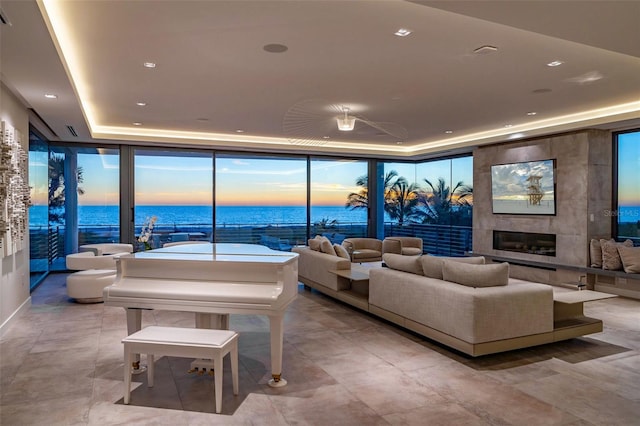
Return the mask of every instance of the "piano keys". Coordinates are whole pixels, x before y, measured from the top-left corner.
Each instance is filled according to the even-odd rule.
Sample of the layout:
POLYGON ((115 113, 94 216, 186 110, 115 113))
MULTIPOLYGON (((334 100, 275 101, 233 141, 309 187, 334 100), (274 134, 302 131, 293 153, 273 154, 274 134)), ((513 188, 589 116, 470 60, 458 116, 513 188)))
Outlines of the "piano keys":
MULTIPOLYGON (((159 309, 192 312, 196 313, 197 327, 209 327, 210 320, 203 320, 206 316, 236 314, 254 314, 268 316, 270 323, 271 362, 272 378, 268 385, 275 387, 287 385, 282 376, 283 325, 285 308, 297 297, 298 275, 298 261, 296 253, 275 251, 263 246, 247 244, 202 243, 198 244, 180 245, 126 255, 119 258, 115 283, 104 289, 104 305, 126 308, 128 335, 141 330, 141 309, 159 309)), ((217 324, 224 326, 224 322, 217 324)))

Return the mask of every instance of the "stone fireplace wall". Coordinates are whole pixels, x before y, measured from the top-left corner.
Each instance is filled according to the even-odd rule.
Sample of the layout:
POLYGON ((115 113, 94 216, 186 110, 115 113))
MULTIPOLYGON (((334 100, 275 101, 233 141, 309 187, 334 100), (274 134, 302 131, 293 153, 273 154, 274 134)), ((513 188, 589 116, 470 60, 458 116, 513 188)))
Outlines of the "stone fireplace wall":
POLYGON ((610 237, 612 218, 605 214, 612 207, 612 139, 610 131, 587 130, 579 132, 529 140, 479 147, 474 153, 473 253, 485 254, 542 263, 587 267, 589 261, 589 242, 591 238, 610 237), (491 198, 491 165, 556 158, 556 216, 492 214, 491 198), (524 253, 493 250, 493 230, 556 234, 556 257, 524 253))

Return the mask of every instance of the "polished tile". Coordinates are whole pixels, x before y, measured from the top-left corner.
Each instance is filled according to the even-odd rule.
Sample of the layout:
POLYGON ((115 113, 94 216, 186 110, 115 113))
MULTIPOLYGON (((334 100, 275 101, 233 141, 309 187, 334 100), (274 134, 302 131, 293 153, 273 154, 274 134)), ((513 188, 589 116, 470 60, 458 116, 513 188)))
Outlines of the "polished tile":
MULTIPOLYGON (((231 328, 239 332, 240 395, 233 396, 229 362, 226 358, 223 373, 223 411, 216 415, 212 377, 186 373, 192 360, 173 357, 156 358, 155 387, 148 388, 146 374, 134 376, 130 404, 123 405, 123 350, 121 340, 127 335, 124 310, 97 304, 81 305, 70 302, 66 296, 64 274, 52 274, 32 295, 32 307, 12 324, 0 341, 0 425, 266 425, 561 425, 566 426, 637 425, 640 417, 640 301, 622 298, 599 301, 584 305, 586 314, 605 320, 604 332, 578 339, 477 358, 469 357, 304 287, 300 286, 298 298, 286 311, 283 370, 288 386, 274 389, 265 385, 270 377, 269 319, 261 316, 231 315, 231 328)), ((143 310, 143 325, 194 326, 194 313, 143 310)))

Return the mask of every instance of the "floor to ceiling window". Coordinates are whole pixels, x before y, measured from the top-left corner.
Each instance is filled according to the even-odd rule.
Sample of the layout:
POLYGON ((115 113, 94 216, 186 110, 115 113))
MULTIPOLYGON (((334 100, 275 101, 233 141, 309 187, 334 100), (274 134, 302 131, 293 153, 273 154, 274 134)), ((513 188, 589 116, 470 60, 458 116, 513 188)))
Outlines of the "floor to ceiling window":
POLYGON ((215 242, 236 242, 261 244, 276 250, 290 250, 293 245, 306 243, 307 207, 307 158, 272 157, 253 155, 216 154, 216 179, 215 242))
POLYGON ((312 158, 310 165, 310 186, 311 236, 320 234, 326 235, 333 243, 340 243, 347 237, 367 237, 368 204, 368 190, 367 161, 343 160, 312 158))
POLYGON ((135 236, 130 237, 136 244, 136 249, 141 250, 145 248, 144 244, 138 240, 143 227, 148 227, 152 221, 153 229, 147 247, 159 248, 168 242, 197 241, 212 241, 213 228, 213 154, 209 152, 199 152, 168 150, 136 149, 134 155, 134 169, 135 195, 134 210, 135 236))
POLYGON ((426 161, 419 163, 406 163, 392 162, 384 163, 384 179, 380 190, 384 197, 385 236, 416 236, 422 238, 424 243, 423 248, 426 253, 451 256, 462 256, 472 248, 473 169, 471 156, 450 159, 426 161))
POLYGON ((612 214, 615 216, 615 237, 620 240, 631 239, 637 247, 640 243, 640 129, 628 132, 615 134, 617 153, 617 158, 613 160, 617 162, 617 189, 617 205, 612 214))
POLYGON ((111 148, 59 146, 50 145, 48 156, 48 209, 47 216, 49 231, 50 270, 66 270, 65 259, 66 254, 77 252, 79 245, 120 241, 119 197, 120 191, 119 150, 111 148))
POLYGON ((34 132, 30 132, 29 149, 29 176, 30 196, 32 205, 29 209, 29 230, 30 252, 30 285, 32 289, 44 277, 49 270, 48 220, 48 144, 34 132))

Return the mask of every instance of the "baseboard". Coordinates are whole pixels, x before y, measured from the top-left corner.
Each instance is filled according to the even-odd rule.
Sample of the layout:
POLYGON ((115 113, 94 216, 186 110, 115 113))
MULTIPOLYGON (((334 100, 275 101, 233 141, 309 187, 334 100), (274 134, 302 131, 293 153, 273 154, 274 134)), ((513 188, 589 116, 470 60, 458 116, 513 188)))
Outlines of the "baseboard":
POLYGON ((4 336, 9 330, 13 322, 16 320, 25 312, 31 307, 31 297, 30 295, 10 317, 0 326, 0 338, 4 337, 4 336))

